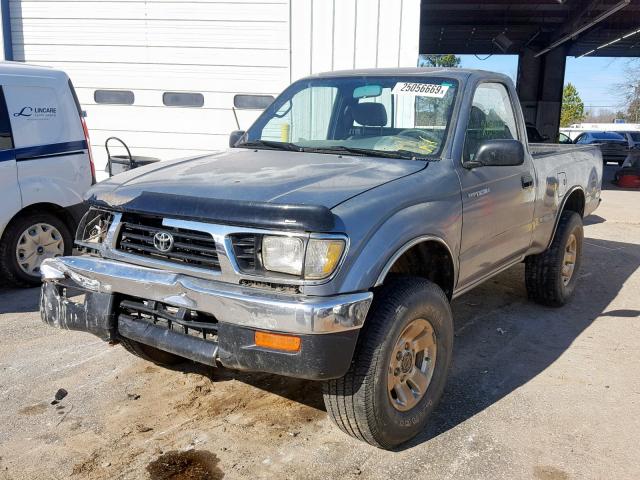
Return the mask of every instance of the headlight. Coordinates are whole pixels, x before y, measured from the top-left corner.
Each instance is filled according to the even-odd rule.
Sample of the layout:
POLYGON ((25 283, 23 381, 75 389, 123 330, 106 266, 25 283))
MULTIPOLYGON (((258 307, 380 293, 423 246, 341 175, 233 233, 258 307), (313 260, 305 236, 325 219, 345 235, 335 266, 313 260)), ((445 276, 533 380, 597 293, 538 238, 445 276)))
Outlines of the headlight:
POLYGON ((262 258, 264 267, 268 270, 296 275, 301 275, 302 271, 304 252, 304 244, 302 238, 279 236, 264 236, 262 244, 262 258))
POLYGON ((307 247, 305 263, 305 272, 304 277, 307 279, 322 279, 331 275, 337 266, 343 254, 345 243, 343 240, 326 239, 310 239, 307 247))
POLYGON ((79 245, 87 247, 96 247, 104 242, 108 231, 113 220, 113 213, 99 209, 91 208, 83 217, 80 222, 76 234, 76 241, 79 245))
POLYGON ((344 252, 345 246, 345 241, 341 239, 308 239, 305 256, 305 244, 302 238, 281 236, 264 236, 262 242, 262 263, 266 270, 300 276, 304 275, 304 279, 317 280, 327 278, 335 271, 344 252))

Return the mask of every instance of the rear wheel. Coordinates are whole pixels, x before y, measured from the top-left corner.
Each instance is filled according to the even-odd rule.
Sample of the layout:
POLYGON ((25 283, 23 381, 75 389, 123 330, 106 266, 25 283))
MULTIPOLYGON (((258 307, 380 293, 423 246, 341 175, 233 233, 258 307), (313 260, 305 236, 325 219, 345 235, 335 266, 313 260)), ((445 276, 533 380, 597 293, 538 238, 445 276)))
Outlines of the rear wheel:
POLYGON ((359 338, 352 365, 344 377, 326 382, 324 386, 324 400, 329 416, 341 430, 350 435, 378 447, 389 449, 397 446, 412 438, 424 429, 430 415, 441 397, 448 373, 453 343, 453 321, 448 299, 438 286, 424 279, 406 278, 385 286, 375 295, 372 307, 359 338))
POLYGON ((170 366, 185 362, 185 359, 168 352, 163 351, 158 349, 126 338, 120 337, 119 340, 122 345, 128 352, 141 358, 161 366, 170 366))
POLYGON ((561 215, 555 235, 550 247, 540 254, 527 257, 525 271, 526 286, 529 298, 544 305, 558 307, 567 303, 574 291, 577 281, 581 264, 583 237, 583 230, 582 219, 579 214, 571 211, 565 211, 561 215))
POLYGON ((3 279, 9 283, 18 286, 34 286, 41 283, 40 266, 45 259, 67 255, 71 255, 73 243, 72 235, 68 226, 57 216, 47 213, 35 213, 26 215, 15 220, 5 230, 0 247, 0 273, 3 279))

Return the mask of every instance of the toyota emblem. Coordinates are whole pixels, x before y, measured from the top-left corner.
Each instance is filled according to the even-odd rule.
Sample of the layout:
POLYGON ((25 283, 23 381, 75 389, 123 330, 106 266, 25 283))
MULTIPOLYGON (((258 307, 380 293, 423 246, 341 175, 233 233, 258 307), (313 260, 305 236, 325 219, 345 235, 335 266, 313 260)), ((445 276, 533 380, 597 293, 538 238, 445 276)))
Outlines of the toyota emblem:
POLYGON ((153 238, 153 242, 156 249, 161 252, 166 253, 172 250, 174 243, 174 239, 172 235, 168 232, 160 231, 155 234, 153 238))

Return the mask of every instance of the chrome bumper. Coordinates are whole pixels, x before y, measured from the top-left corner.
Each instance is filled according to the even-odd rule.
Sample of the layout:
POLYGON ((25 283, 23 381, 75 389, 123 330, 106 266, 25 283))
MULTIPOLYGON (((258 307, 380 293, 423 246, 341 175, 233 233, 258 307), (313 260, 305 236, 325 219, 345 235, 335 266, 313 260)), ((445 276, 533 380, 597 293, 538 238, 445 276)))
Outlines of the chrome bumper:
POLYGON ((247 327, 288 333, 309 334, 331 333, 361 328, 373 298, 372 292, 346 294, 329 297, 311 297, 299 295, 289 295, 191 277, 186 275, 88 256, 62 257, 45 260, 41 267, 43 282, 54 282, 71 280, 81 288, 89 291, 111 294, 117 293, 148 300, 154 300, 178 307, 183 307, 211 314, 220 322, 247 327))

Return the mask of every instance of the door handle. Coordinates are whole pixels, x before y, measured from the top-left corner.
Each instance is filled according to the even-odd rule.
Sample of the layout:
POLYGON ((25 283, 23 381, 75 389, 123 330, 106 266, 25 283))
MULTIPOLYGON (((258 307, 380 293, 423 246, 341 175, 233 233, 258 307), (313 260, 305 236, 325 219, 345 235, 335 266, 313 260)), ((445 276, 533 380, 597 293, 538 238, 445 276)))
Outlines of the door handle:
POLYGON ((534 182, 534 181, 532 176, 528 174, 521 176, 521 184, 523 189, 527 189, 532 187, 534 182))

